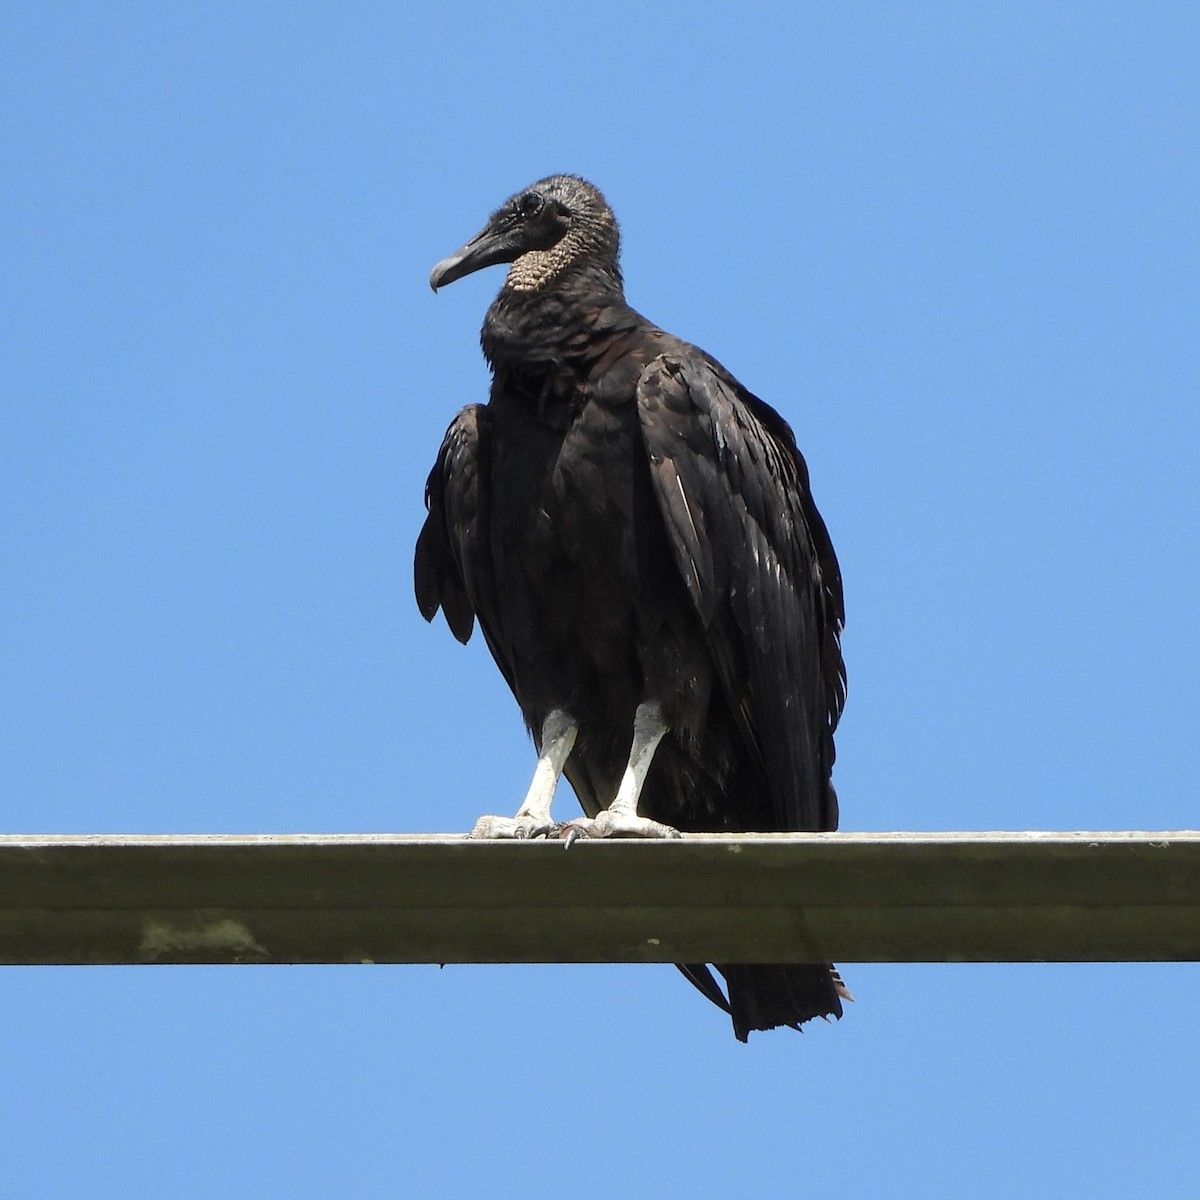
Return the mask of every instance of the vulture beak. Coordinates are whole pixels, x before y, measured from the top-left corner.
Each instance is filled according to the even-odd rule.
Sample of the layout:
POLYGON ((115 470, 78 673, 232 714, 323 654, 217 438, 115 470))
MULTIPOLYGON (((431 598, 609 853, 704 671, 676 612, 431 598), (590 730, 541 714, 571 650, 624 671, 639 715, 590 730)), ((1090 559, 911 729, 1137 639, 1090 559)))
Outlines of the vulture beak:
POLYGON ((521 252, 512 245, 508 230, 495 228, 490 224, 452 255, 438 263, 433 269, 429 278, 430 286, 435 292, 441 287, 491 265, 512 262, 521 252))

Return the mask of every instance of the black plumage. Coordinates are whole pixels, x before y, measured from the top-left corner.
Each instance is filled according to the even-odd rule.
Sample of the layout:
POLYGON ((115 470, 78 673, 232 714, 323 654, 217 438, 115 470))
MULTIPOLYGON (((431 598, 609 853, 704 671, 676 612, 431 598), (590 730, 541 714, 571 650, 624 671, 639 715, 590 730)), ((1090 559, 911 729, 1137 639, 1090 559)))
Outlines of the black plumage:
MULTIPOLYGON (((648 772, 634 800, 648 832, 830 830, 837 826, 833 736, 846 694, 839 640, 844 605, 838 562, 810 492, 807 469, 787 423, 703 351, 657 328, 624 302, 615 219, 598 190, 574 176, 555 176, 522 191, 498 210, 481 233, 433 270, 434 288, 488 265, 510 263, 509 276, 483 322, 482 346, 494 373, 489 403, 463 408, 447 432, 426 489, 428 516, 415 550, 415 595, 426 620, 441 609, 456 638, 466 643, 476 619, 543 755, 561 747, 566 773, 589 817, 607 809, 629 768, 635 719, 654 724, 648 772)), ((703 963, 680 967, 709 998, 731 1012, 736 1035, 840 1013, 844 987, 829 964, 721 965, 728 1001, 703 963)), ((526 805, 524 824, 487 818, 504 837, 544 832, 526 805)), ((583 821, 584 834, 611 831, 583 821)))

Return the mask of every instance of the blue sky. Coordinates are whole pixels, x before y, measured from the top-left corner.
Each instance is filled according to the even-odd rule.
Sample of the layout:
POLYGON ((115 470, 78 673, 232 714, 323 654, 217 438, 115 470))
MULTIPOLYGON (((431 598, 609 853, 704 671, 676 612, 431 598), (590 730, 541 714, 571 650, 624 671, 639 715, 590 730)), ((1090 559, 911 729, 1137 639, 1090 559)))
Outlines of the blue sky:
MULTIPOLYGON (((845 829, 1195 828, 1200 688, 1199 418, 1200 9, 1188 4, 797 5, 566 5, 58 4, 9 2, 0 15, 1 267, 0 446, 0 827, 6 832, 454 831, 519 801, 533 761, 516 709, 480 644, 465 650, 414 610, 409 573, 425 475, 450 417, 488 385, 475 337, 500 273, 486 272, 431 296, 427 273, 517 187, 556 170, 582 173, 604 189, 623 223, 627 288, 636 308, 717 356, 795 426, 847 578, 849 694, 837 773, 845 829)), ((1191 1194, 1200 1165, 1194 965, 847 966, 857 1003, 839 1025, 735 1043, 724 1020, 667 967, 10 969, 0 976, 0 1193, 24 1197, 665 1196, 1111 1197, 1191 1194)))

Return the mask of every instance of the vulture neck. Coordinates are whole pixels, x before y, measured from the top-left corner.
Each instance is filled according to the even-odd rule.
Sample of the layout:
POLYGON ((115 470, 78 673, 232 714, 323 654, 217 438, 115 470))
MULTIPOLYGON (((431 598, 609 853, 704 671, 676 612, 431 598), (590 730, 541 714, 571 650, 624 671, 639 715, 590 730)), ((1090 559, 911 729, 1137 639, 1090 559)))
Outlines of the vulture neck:
POLYGON ((583 364, 596 357, 595 344, 631 311, 626 304, 619 269, 613 265, 582 259, 548 278, 538 288, 515 288, 506 283, 488 311, 480 337, 485 356, 494 369, 538 363, 583 364))

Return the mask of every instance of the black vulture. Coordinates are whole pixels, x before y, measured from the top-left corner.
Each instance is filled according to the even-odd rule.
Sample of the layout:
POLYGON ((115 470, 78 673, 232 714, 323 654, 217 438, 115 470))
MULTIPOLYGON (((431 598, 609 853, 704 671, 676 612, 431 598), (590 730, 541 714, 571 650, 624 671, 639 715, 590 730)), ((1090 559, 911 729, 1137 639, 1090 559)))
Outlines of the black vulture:
MULTIPOLYGON (((484 816, 473 829, 475 837, 679 836, 679 832, 830 830, 837 826, 833 736, 845 699, 842 585, 836 555, 810 492, 807 469, 788 423, 705 352, 655 327, 624 301, 617 222, 599 190, 578 177, 546 177, 503 203, 477 235, 431 271, 433 290, 492 264, 510 264, 504 285, 486 315, 480 341, 494 375, 488 404, 464 407, 447 431, 425 490, 428 516, 415 547, 415 598, 427 621, 441 609, 455 637, 465 644, 477 623, 516 700, 540 755, 532 785, 515 817, 484 816), (556 784, 565 772, 588 816, 556 826, 549 813, 556 784)), ((831 964, 715 964, 727 984, 724 995, 706 964, 680 964, 686 976, 732 1017, 735 1035, 841 1014, 845 988, 831 964)))

